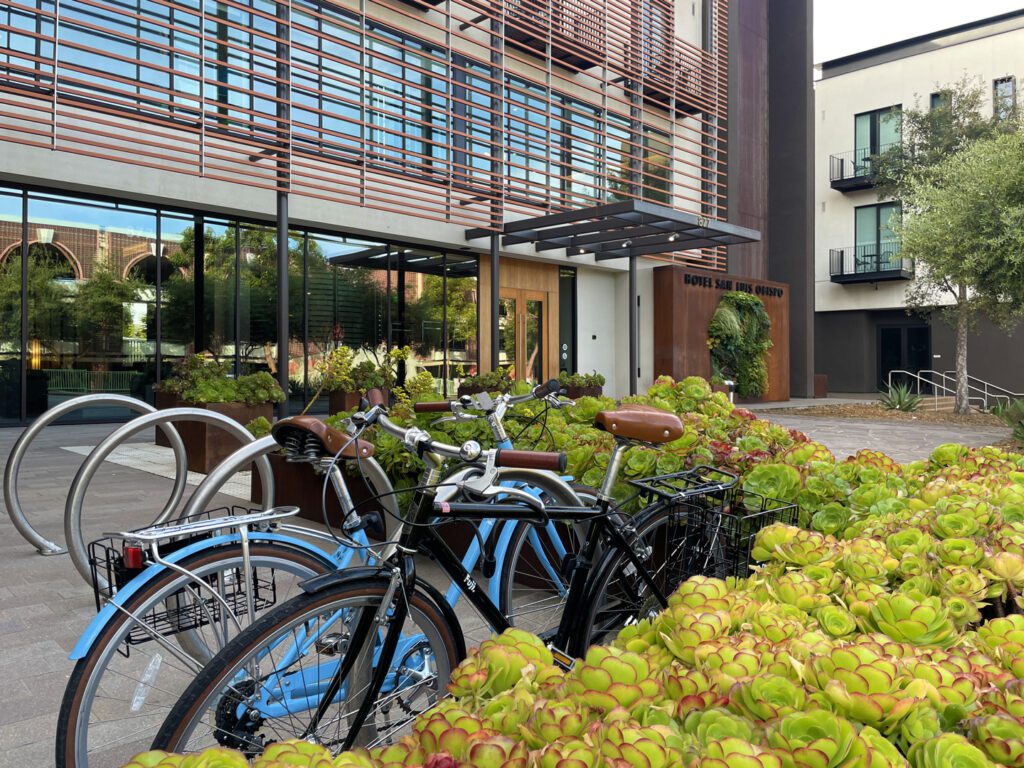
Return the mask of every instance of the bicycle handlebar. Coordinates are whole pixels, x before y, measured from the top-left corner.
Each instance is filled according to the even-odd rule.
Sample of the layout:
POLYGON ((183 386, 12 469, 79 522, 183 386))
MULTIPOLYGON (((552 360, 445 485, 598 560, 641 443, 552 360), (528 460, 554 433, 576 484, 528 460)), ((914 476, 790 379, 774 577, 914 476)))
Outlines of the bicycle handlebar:
POLYGON ((540 399, 552 394, 556 394, 560 391, 561 387, 557 379, 552 379, 544 383, 539 384, 533 388, 532 393, 533 397, 540 399))
POLYGON ((385 399, 383 394, 379 388, 373 388, 366 392, 366 399, 370 406, 371 407, 385 406, 385 399))
POLYGON ((560 473, 565 471, 567 464, 567 457, 565 453, 527 451, 507 449, 497 449, 495 453, 495 467, 549 470, 560 473))

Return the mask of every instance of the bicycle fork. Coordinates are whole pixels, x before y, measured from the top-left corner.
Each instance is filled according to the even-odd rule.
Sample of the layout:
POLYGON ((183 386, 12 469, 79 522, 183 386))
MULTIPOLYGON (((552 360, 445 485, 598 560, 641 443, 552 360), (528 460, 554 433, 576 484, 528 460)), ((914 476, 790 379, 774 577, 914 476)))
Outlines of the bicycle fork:
MULTIPOLYGON (((317 708, 305 730, 300 738, 307 739, 312 737, 354 666, 369 649, 371 656, 364 661, 372 664, 373 645, 369 639, 380 629, 386 627, 384 641, 368 687, 357 710, 342 746, 343 750, 350 750, 387 678, 408 610, 405 600, 395 601, 395 597, 403 582, 403 574, 398 567, 391 571, 390 581, 376 612, 372 614, 364 609, 361 613, 344 658, 339 665, 327 688, 321 696, 317 708), (388 615, 393 604, 395 609, 388 615)), ((349 695, 356 693, 349 688, 349 695)))

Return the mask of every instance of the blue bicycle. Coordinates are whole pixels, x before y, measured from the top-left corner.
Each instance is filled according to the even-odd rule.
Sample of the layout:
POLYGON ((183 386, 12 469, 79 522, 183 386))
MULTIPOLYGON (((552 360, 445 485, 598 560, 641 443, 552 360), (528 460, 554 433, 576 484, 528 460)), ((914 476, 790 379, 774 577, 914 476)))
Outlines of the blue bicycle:
MULTIPOLYGON (((98 612, 70 655, 77 662, 66 689, 57 726, 56 766, 117 766, 145 747, 182 690, 213 655, 265 610, 301 592, 299 585, 309 578, 367 562, 369 516, 360 514, 349 493, 341 462, 357 466, 387 516, 400 517, 391 483, 372 456, 372 445, 331 429, 312 417, 297 417, 276 424, 275 436, 291 460, 310 463, 336 493, 345 516, 339 536, 283 522, 284 513, 257 513, 197 520, 143 531, 120 533, 93 545, 92 565, 113 586, 97 595, 98 612)), ((553 525, 539 532, 523 522, 482 520, 461 562, 468 573, 483 566, 494 601, 507 609, 511 621, 534 630, 556 625, 566 589, 560 566, 579 540, 571 527, 553 525)), ((537 387, 527 395, 467 398, 450 403, 420 405, 419 411, 444 410, 451 419, 485 418, 501 448, 512 448, 502 422, 510 406, 537 398, 552 407, 562 407, 554 382, 537 387)), ((563 504, 585 504, 561 476, 551 472, 503 472, 500 499, 519 494, 554 499, 563 504)), ((443 479, 438 471, 431 479, 452 499, 478 469, 464 465, 443 479)), ((452 607, 461 593, 453 586, 446 604, 452 607)))

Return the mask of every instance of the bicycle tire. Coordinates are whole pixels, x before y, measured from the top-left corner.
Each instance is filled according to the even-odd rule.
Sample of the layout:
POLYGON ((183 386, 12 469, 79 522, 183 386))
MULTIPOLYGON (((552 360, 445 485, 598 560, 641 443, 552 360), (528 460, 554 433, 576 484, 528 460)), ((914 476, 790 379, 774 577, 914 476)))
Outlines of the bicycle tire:
MULTIPOLYGON (((635 566, 620 547, 612 545, 608 547, 595 567, 592 585, 587 599, 590 608, 577 630, 570 652, 580 656, 589 645, 610 642, 621 628, 632 621, 652 618, 664 608, 637 573, 635 566)), ((686 514, 672 506, 660 504, 639 512, 632 525, 636 533, 631 537, 641 561, 654 578, 666 599, 691 574, 687 573, 686 546, 686 514), (656 537, 657 533, 666 536, 664 540, 656 537)))
MULTIPOLYGON (((97 759, 90 758, 89 733, 98 729, 113 730, 111 721, 96 723, 91 720, 96 699, 100 696, 105 704, 114 697, 101 695, 105 679, 112 689, 115 681, 128 680, 128 674, 121 669, 112 669, 111 661, 122 657, 120 650, 130 632, 141 624, 123 611, 118 611, 102 630, 85 656, 78 660, 65 689, 58 718, 55 748, 55 764, 57 768, 97 768, 97 759)), ((286 571, 301 580, 332 570, 334 566, 327 556, 278 542, 253 542, 249 548, 253 568, 270 567, 286 571)), ((166 605, 190 578, 169 569, 125 601, 124 609, 144 619, 156 607, 166 605)), ((241 546, 233 544, 219 546, 183 559, 179 564, 200 578, 232 572, 242 563, 241 546)), ((144 739, 110 760, 109 765, 120 766, 133 754, 148 748, 149 739, 144 739)), ((163 715, 150 715, 155 731, 163 715)), ((159 662, 153 673, 154 681, 161 667, 159 662)), ((142 686, 146 675, 144 670, 142 680, 133 681, 142 686)), ((107 745, 103 751, 110 752, 115 745, 107 745)))
MULTIPOLYGON (((320 642, 326 646, 325 658, 338 657, 338 644, 344 643, 345 632, 318 634, 317 626, 325 629, 346 611, 377 610, 387 591, 387 578, 371 577, 333 585, 311 594, 302 594, 275 608, 226 645, 195 679, 168 714, 151 747, 179 752, 196 750, 215 745, 235 746, 251 755, 259 752, 264 744, 287 738, 309 738, 338 750, 344 741, 341 722, 356 705, 345 694, 338 703, 342 711, 337 717, 338 731, 328 740, 319 732, 309 736, 301 716, 320 703, 318 698, 295 713, 288 709, 290 702, 311 698, 291 684, 308 682, 315 671, 297 659, 298 669, 291 673, 274 667, 269 675, 263 675, 270 653, 292 652, 286 640, 300 637, 309 650, 321 654, 320 642), (261 688, 280 678, 285 680, 282 689, 288 691, 269 702, 285 709, 280 724, 256 709, 259 705, 250 698, 261 688), (247 719, 259 715, 257 723, 236 721, 234 725, 252 726, 252 733, 228 732, 221 722, 223 702, 233 702, 238 710, 244 704, 247 719), (251 669, 259 669, 260 684, 245 677, 251 669), (324 625, 312 624, 322 615, 331 617, 324 625), (271 727, 274 733, 265 741, 266 735, 256 731, 271 727), (315 635, 322 641, 310 642, 315 635)), ((465 650, 441 609, 419 589, 410 596, 410 611, 436 655, 434 659, 436 674, 431 687, 435 698, 425 703, 424 709, 432 706, 445 690, 452 670, 460 662, 465 650)), ((378 733, 375 726, 365 725, 359 736, 361 745, 371 744, 378 733)), ((370 665, 356 662, 352 670, 362 685, 368 679, 370 665)), ((408 719, 387 734, 392 738, 418 713, 402 705, 408 719)), ((332 669, 329 665, 315 681, 322 686, 332 669)))
MULTIPOLYGON (((568 583, 563 568, 563 559, 554 549, 552 529, 527 522, 517 522, 500 559, 498 608, 511 624, 541 636, 557 628, 563 614, 568 583), (525 601, 536 596, 538 600, 531 603, 525 601), (530 532, 537 533, 532 542, 530 532), (538 543, 543 551, 537 552, 538 543)), ((585 541, 587 523, 552 522, 553 528, 567 554, 577 553, 585 541)), ((588 486, 572 484, 572 488, 585 506, 596 507, 598 500, 596 491, 588 486)))

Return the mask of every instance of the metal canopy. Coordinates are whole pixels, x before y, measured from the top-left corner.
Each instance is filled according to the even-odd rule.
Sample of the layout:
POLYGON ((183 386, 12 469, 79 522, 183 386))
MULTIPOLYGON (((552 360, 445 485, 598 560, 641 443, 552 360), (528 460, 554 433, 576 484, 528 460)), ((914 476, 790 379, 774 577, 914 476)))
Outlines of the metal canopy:
MULTIPOLYGON (((593 253, 597 262, 628 257, 629 392, 636 395, 639 377, 639 328, 637 286, 637 257, 701 248, 708 248, 760 241, 758 231, 714 220, 644 201, 628 200, 591 207, 508 222, 499 231, 485 228, 466 230, 466 240, 490 238, 492 273, 492 306, 497 307, 497 275, 499 242, 504 246, 532 243, 538 251, 565 249, 568 256, 593 253)), ((498 315, 492 308, 492 367, 497 365, 495 340, 498 336, 498 315)))
MULTIPOLYGON (((705 217, 644 201, 627 200, 592 207, 509 222, 501 230, 502 244, 506 246, 533 243, 538 251, 565 249, 569 256, 592 252, 598 261, 760 241, 760 233, 755 230, 709 219, 705 217)), ((467 240, 494 235, 492 230, 477 228, 466 231, 467 240)))

